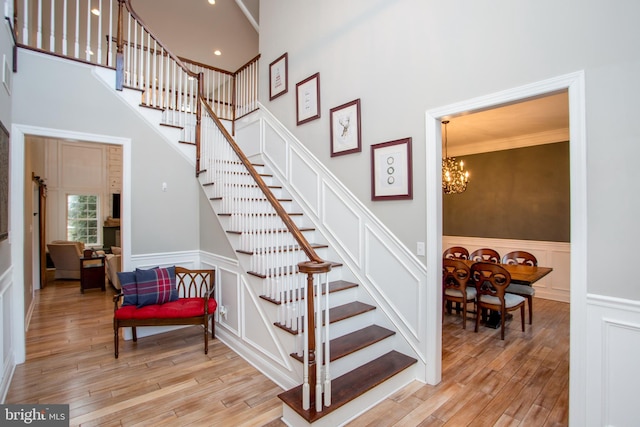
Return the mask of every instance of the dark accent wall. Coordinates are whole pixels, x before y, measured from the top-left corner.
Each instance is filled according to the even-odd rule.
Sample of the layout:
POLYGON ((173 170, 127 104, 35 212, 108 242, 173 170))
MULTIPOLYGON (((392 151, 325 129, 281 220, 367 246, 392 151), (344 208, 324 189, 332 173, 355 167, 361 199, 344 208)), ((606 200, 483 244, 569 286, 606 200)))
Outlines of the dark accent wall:
POLYGON ((563 242, 570 242, 570 189, 569 166, 569 142, 557 143, 458 157, 457 160, 464 160, 465 166, 471 173, 467 190, 463 193, 443 196, 443 235, 563 242))

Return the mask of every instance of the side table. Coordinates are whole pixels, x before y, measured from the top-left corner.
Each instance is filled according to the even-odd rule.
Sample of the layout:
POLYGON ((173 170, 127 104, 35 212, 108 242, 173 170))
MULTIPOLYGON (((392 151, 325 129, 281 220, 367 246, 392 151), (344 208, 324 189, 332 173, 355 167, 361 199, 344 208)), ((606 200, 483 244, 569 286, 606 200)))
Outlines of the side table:
POLYGON ((103 291, 105 291, 105 255, 97 255, 99 256, 87 257, 80 257, 81 269, 81 278, 80 280, 81 290, 83 294, 85 289, 90 289, 99 288, 103 291))

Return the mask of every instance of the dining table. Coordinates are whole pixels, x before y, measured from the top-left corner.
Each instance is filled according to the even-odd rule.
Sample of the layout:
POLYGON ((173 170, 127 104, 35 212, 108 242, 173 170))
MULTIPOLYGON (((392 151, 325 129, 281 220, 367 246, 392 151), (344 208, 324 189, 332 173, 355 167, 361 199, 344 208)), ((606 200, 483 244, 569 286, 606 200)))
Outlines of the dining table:
MULTIPOLYGON (((553 271, 551 267, 534 266, 519 264, 504 264, 500 263, 499 265, 505 269, 511 275, 511 283, 520 284, 531 286, 538 281, 553 271)), ((500 317, 499 313, 491 313, 485 325, 486 326, 495 329, 499 327, 500 323, 500 317)), ((478 261, 472 260, 461 260, 470 268, 478 261)), ((510 319, 511 315, 507 318, 510 319)))
MULTIPOLYGON (((504 264, 500 263, 499 265, 509 272, 512 283, 522 284, 531 286, 531 285, 544 277, 554 270, 550 267, 534 266, 519 264, 504 264)), ((477 261, 471 260, 459 260, 466 264, 470 269, 477 261)))

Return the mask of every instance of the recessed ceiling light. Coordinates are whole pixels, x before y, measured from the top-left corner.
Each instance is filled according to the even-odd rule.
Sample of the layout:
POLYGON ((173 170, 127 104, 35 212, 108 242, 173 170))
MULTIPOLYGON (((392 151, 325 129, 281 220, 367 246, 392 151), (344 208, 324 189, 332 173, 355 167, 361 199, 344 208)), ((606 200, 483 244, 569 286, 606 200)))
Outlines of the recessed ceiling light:
POLYGON ((101 15, 100 14, 100 10, 96 8, 92 8, 94 9, 91 9, 91 13, 97 16, 101 15))
POLYGON ((216 56, 220 56, 221 55, 221 51, 219 50, 215 50, 214 53, 216 56))
POLYGON ((216 4, 215 3, 215 0, 208 0, 208 3, 212 5, 216 4))

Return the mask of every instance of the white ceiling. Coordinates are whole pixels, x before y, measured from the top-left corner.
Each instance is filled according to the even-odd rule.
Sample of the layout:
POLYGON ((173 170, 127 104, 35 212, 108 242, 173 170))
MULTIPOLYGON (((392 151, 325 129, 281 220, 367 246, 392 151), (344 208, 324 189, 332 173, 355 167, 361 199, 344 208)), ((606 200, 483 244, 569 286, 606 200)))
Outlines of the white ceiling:
MULTIPOLYGON (((133 7, 144 22, 171 51, 179 56, 229 71, 235 71, 258 54, 259 0, 216 0, 215 5, 210 5, 207 0, 131 0, 133 7), (222 51, 221 57, 212 54, 217 48, 222 51)), ((480 112, 475 112, 448 118, 448 155, 455 156, 554 142, 567 141, 569 137, 568 96, 565 92, 529 100, 480 112)))
POLYGON ((250 20, 258 21, 259 0, 216 0, 215 5, 210 5, 207 0, 131 0, 132 7, 145 24, 168 49, 178 56, 215 67, 226 71, 235 72, 258 54, 258 32, 250 20), (223 54, 219 56, 214 55, 214 50, 220 50, 223 54), (246 10, 250 18, 245 15, 246 10))
POLYGON ((564 141, 569 141, 569 115, 568 96, 567 91, 562 92, 482 111, 446 118, 450 121, 447 125, 447 134, 448 152, 449 156, 455 156, 564 141))

